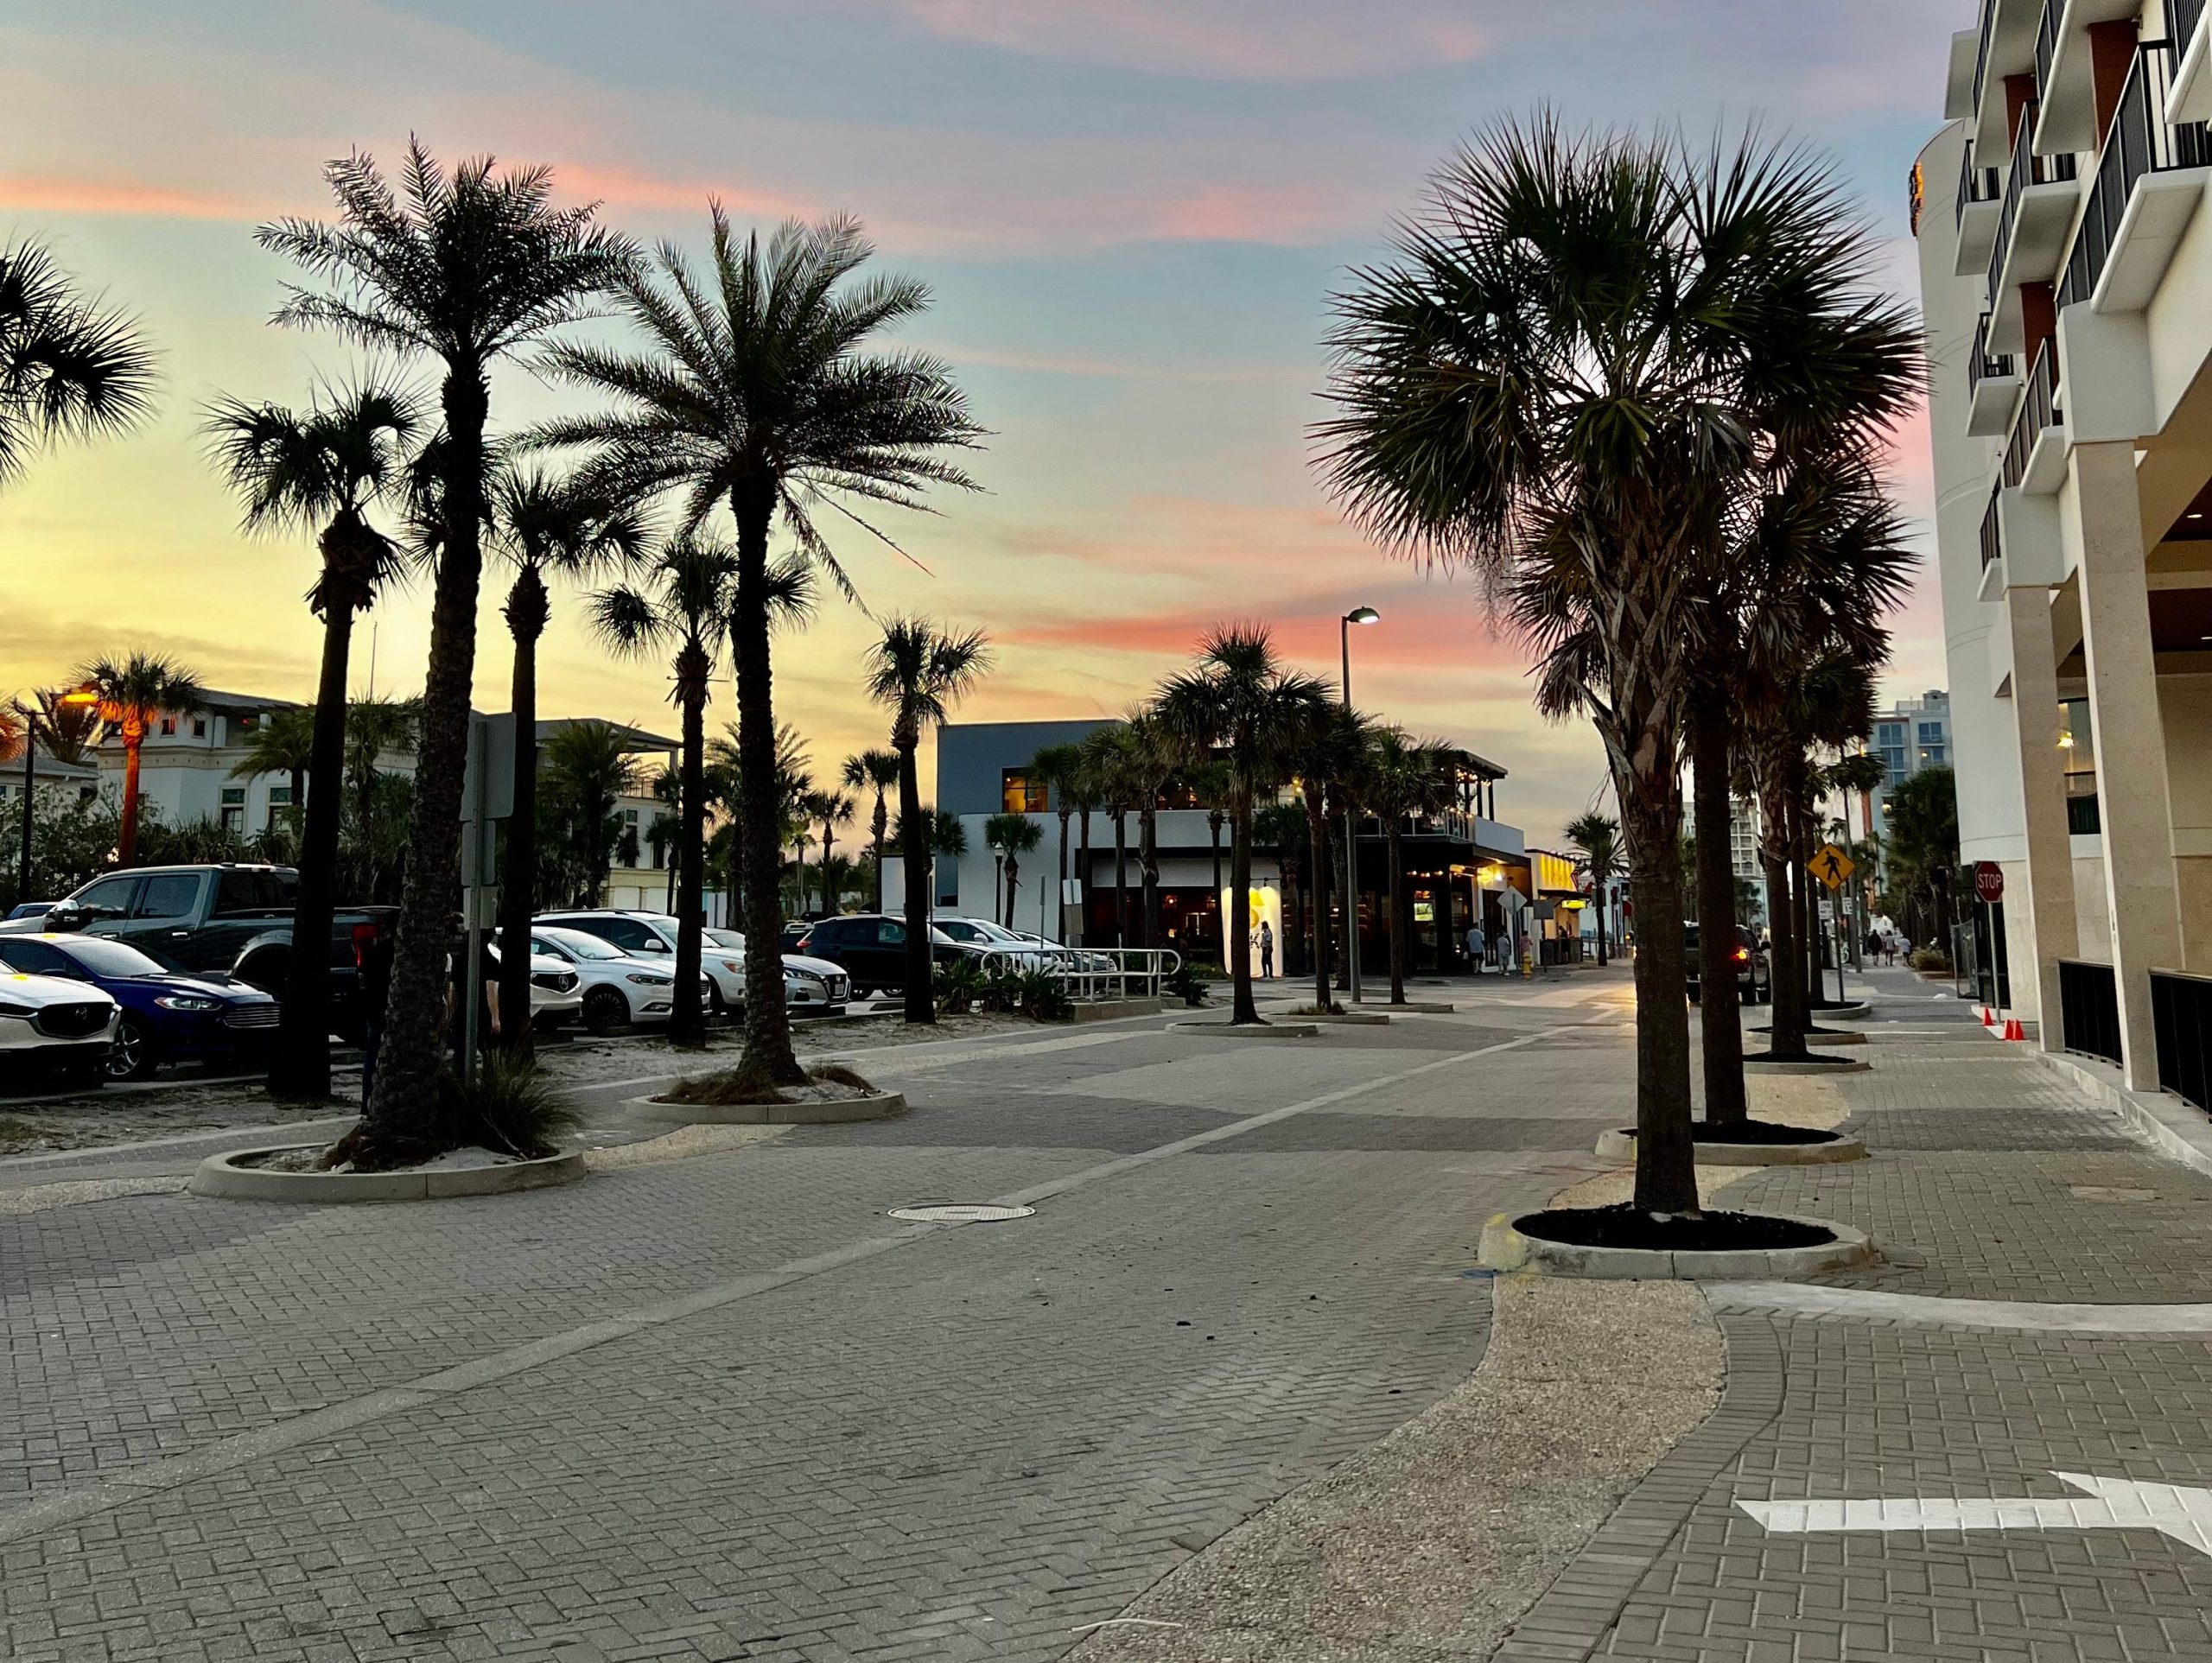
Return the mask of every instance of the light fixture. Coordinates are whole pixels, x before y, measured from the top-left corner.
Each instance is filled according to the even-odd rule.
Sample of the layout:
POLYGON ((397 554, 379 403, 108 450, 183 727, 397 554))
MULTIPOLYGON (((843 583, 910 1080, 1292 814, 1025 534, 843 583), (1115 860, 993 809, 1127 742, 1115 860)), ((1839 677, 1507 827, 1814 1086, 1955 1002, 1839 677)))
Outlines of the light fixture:
POLYGON ((86 684, 67 691, 60 695, 59 702, 72 706, 86 706, 96 704, 100 701, 98 690, 86 684))
POLYGON ((1379 612, 1370 606, 1361 606, 1344 615, 1343 621, 1349 624, 1362 625, 1372 625, 1380 622, 1379 612))

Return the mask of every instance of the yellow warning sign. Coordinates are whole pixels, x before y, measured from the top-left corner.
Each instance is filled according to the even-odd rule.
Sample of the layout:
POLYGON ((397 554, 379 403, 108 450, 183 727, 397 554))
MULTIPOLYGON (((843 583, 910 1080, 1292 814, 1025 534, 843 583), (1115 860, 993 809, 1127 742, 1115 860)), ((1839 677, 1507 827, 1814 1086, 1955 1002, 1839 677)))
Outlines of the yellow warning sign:
POLYGON ((1832 844, 1827 844, 1808 859, 1808 869, 1832 891, 1840 890, 1855 870, 1855 863, 1840 849, 1832 844))

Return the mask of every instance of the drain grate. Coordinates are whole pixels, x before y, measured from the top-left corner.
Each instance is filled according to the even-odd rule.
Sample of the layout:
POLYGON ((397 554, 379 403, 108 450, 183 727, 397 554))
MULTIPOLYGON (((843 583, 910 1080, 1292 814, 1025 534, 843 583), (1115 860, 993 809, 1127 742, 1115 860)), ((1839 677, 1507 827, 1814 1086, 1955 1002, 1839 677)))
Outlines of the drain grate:
POLYGON ((1033 1207, 964 1203, 921 1205, 892 1209, 887 1216, 906 1222, 1001 1222, 1032 1216, 1036 1210, 1033 1207))

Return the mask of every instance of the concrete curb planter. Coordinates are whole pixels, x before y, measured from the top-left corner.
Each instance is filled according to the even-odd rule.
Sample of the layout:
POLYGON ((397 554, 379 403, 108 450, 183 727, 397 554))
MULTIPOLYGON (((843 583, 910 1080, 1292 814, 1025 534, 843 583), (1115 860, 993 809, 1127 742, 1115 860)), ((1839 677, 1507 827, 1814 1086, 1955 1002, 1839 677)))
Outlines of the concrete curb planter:
MULTIPOLYGON (((1834 1164, 1866 1158, 1869 1152, 1859 1139, 1838 1134, 1826 1141, 1800 1144, 1734 1143, 1695 1140, 1693 1145, 1696 1165, 1713 1166, 1751 1166, 1834 1164)), ((1599 1158, 1630 1161, 1635 1158, 1637 1134, 1631 1128, 1605 1132, 1597 1141, 1594 1152, 1599 1158)))
POLYGON ((842 1101, 743 1105, 702 1105, 664 1101, 651 1096, 627 1099, 625 1105, 636 1110, 640 1118, 655 1122, 679 1125, 760 1126, 839 1125, 890 1119, 904 1113, 908 1106, 903 1094, 893 1092, 842 1101))
MULTIPOLYGON (((1869 1043, 1866 1032, 1854 1030, 1829 1030, 1808 1033, 1806 1037, 1808 1045, 1834 1047, 1859 1045, 1869 1043)), ((1752 1034, 1770 1035, 1772 1029, 1767 1025, 1749 1030, 1752 1034)))
POLYGON ((1815 1022, 1827 1018, 1853 1019, 1868 1014, 1872 1006, 1865 1000, 1853 1000, 1841 1005, 1814 1006, 1808 1012, 1815 1022))
POLYGON ((1872 1066, 1867 1060, 1839 1058, 1832 1061, 1760 1060, 1746 1057, 1742 1065, 1747 1074, 1812 1076, 1822 1077, 1870 1071, 1872 1066))
POLYGON ((1291 1021, 1273 1020, 1259 1025, 1234 1025, 1226 1022, 1184 1020, 1169 1023, 1166 1032, 1200 1035, 1219 1038, 1273 1040, 1317 1037, 1321 1025, 1313 1019, 1291 1021))
POLYGON ((204 1159, 187 1186, 188 1193, 205 1197, 295 1203, 320 1205, 429 1200, 513 1193, 578 1183, 588 1175, 583 1151, 568 1151, 550 1157, 488 1166, 365 1173, 271 1171, 239 1162, 325 1145, 289 1143, 229 1152, 204 1159))
POLYGON ((1390 1019, 1388 1014, 1370 1011, 1348 1010, 1341 1013, 1326 1013, 1304 1009, 1294 1009, 1290 1015, 1294 1022, 1342 1025, 1388 1025, 1390 1019))
POLYGON ((1522 1235, 1511 1215, 1499 1214, 1489 1221, 1482 1233, 1480 1252, 1483 1264, 1497 1271, 1599 1279, 1789 1280, 1875 1263, 1879 1257, 1866 1235, 1830 1221, 1798 1217, 1793 1221, 1834 1233, 1834 1241, 1797 1247, 1690 1252, 1573 1246, 1522 1235))
POLYGON ((1399 1002, 1362 1000, 1357 1001, 1362 1007, 1376 1009, 1382 1012, 1430 1014, 1453 1013, 1456 1010, 1455 1003, 1448 1001, 1408 1000, 1399 1002))

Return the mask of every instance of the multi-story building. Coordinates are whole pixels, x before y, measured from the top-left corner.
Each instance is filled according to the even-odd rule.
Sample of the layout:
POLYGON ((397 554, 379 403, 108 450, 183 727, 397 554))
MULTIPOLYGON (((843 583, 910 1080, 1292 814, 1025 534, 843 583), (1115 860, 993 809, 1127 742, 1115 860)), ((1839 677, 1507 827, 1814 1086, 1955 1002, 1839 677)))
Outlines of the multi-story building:
MULTIPOLYGON (((1930 422, 1962 858, 1999 868, 2004 898, 1977 911, 1985 964, 2008 974, 2012 1005, 2041 1021, 2042 1044, 2107 1056, 2139 1089, 2159 1086, 2161 1038, 2171 1064, 2183 1017, 2202 1025, 2212 1002, 2212 213, 2200 212, 2212 174, 2212 64, 2202 0, 1982 0, 1976 26, 1953 39, 1945 125, 1915 168, 1916 221, 1932 378, 1930 422)), ((2203 1097, 2201 1066, 2194 1087, 2171 1064, 2165 1082, 2203 1097)))
POLYGON ((1951 765, 1949 694, 1942 690, 1929 690, 1919 698, 1903 700, 1874 715, 1872 752, 1884 760, 1887 771, 1885 782, 1871 794, 1877 825, 1885 808, 1889 790, 1925 769, 1951 765))

